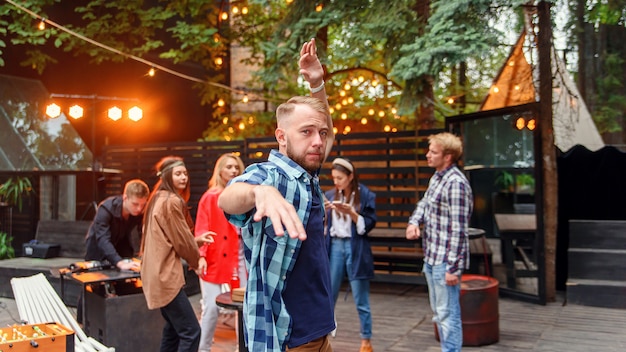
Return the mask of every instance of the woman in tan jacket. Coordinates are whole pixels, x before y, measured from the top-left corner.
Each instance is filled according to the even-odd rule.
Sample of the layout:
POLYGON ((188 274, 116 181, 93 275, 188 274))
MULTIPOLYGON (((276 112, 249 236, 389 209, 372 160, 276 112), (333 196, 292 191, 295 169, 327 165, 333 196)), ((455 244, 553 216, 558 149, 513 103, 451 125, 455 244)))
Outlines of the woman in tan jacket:
POLYGON ((189 176, 182 158, 173 156, 163 157, 156 165, 157 174, 160 178, 149 198, 144 217, 144 226, 142 248, 142 262, 141 275, 143 290, 149 309, 160 309, 165 321, 161 342, 160 351, 182 351, 197 352, 200 339, 201 330, 195 313, 183 289, 185 282, 181 258, 186 260, 189 266, 200 273, 206 269, 206 261, 199 256, 198 243, 203 240, 194 240, 193 223, 187 207, 187 202, 190 196, 189 176))

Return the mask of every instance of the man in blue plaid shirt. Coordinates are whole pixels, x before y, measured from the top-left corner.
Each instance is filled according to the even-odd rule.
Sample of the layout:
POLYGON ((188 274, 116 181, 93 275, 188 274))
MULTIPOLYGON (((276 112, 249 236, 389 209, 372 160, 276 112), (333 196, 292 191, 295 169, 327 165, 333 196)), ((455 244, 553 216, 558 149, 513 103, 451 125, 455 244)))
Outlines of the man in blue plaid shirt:
POLYGON ((244 316, 246 343, 248 351, 332 351, 327 335, 335 328, 333 313, 333 296, 331 291, 329 261, 324 238, 324 204, 318 177, 321 166, 331 149, 334 139, 333 128, 324 87, 323 70, 316 54, 315 41, 311 40, 302 46, 300 62, 301 72, 310 85, 312 97, 293 97, 276 110, 277 124, 275 135, 280 149, 271 151, 267 162, 254 164, 248 167, 244 174, 233 179, 220 196, 218 203, 231 223, 241 228, 247 265, 249 272, 244 303, 244 316))
POLYGON ((469 267, 469 254, 468 227, 473 205, 473 197, 469 182, 456 165, 462 153, 462 142, 456 135, 445 132, 429 136, 429 148, 426 158, 429 166, 435 168, 435 174, 431 177, 428 188, 423 198, 419 201, 415 210, 409 219, 406 234, 407 239, 418 239, 421 234, 424 253, 424 263, 423 270, 428 285, 430 305, 433 312, 433 319, 437 327, 443 352, 461 351, 463 341, 460 302, 460 287, 462 271, 469 267), (419 225, 423 225, 423 229, 420 233, 419 225))

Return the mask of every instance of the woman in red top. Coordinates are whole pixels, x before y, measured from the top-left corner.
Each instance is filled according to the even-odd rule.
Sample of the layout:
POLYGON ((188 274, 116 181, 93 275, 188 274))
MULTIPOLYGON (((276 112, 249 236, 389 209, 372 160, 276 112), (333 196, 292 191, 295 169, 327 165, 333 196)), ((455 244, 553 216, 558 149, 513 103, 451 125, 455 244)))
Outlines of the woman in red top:
POLYGON ((242 160, 234 154, 230 153, 223 155, 217 160, 212 177, 209 181, 209 189, 204 193, 199 202, 195 226, 195 236, 201 236, 208 233, 215 239, 213 243, 205 245, 200 248, 200 255, 206 259, 207 269, 200 277, 200 285, 202 294, 201 333, 199 352, 209 352, 211 348, 219 314, 219 309, 215 302, 216 298, 221 292, 222 284, 229 283, 234 273, 238 274, 241 283, 245 286, 245 269, 243 263, 243 256, 240 257, 239 230, 227 221, 222 210, 217 205, 217 200, 226 185, 230 180, 239 175, 245 170, 242 160))

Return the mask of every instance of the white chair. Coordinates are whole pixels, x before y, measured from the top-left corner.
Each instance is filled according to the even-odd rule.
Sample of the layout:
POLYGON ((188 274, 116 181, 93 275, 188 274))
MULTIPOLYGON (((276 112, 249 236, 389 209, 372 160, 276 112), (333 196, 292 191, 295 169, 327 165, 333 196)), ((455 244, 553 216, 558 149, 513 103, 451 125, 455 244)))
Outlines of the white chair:
POLYGON ((75 332, 75 352, 115 352, 115 348, 107 347, 93 338, 87 336, 47 279, 42 273, 28 277, 12 278, 11 284, 20 318, 30 324, 36 324, 53 322, 59 323, 71 329, 75 332))

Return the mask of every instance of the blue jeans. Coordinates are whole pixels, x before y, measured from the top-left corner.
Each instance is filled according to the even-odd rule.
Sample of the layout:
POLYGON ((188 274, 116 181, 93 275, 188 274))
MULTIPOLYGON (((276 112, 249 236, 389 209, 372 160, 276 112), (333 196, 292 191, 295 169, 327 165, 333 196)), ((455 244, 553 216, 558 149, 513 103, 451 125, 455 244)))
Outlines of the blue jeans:
MULTIPOLYGON (((350 238, 343 239, 337 238, 331 238, 330 260, 331 282, 333 293, 334 302, 336 303, 338 298, 340 289, 343 279, 347 272, 352 272, 352 255, 350 242, 350 238)), ((370 339, 372 335, 372 320, 369 299, 370 283, 369 279, 362 279, 358 280, 350 280, 350 284, 360 321, 360 334, 362 339, 370 339)))
POLYGON ((172 352, 176 351, 185 352, 197 352, 199 346, 201 330, 196 316, 192 306, 182 288, 175 298, 168 304, 160 309, 162 315, 166 322, 163 328, 160 350, 162 352, 172 352))
POLYGON ((446 267, 446 263, 433 266, 425 263, 423 267, 423 271, 425 275, 428 287, 430 304, 433 312, 433 320, 436 324, 439 334, 442 352, 452 352, 461 351, 463 340, 460 300, 460 283, 454 286, 448 286, 445 281, 446 267))

